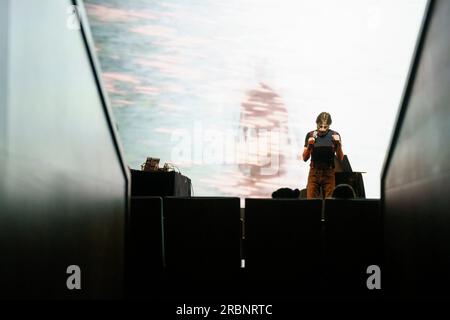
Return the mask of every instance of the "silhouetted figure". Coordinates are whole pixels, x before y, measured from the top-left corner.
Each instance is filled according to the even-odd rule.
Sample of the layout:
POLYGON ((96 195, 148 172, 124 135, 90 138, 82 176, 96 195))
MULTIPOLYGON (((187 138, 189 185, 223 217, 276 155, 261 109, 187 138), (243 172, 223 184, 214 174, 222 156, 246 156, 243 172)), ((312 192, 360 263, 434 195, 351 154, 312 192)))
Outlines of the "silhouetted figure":
POLYGON ((355 192, 351 185, 345 184, 338 184, 333 191, 332 196, 333 198, 342 199, 353 199, 356 197, 355 192))
POLYGON ((289 188, 281 188, 272 193, 272 198, 275 199, 298 199, 300 196, 300 190, 298 189, 293 190, 289 188))

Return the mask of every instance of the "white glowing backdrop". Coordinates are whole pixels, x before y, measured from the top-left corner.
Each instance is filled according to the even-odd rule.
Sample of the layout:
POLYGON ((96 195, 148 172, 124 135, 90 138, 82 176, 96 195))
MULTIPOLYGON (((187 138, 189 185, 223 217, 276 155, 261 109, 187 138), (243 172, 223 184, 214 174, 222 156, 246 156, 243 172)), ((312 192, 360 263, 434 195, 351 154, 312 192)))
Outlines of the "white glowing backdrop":
POLYGON ((314 129, 316 116, 323 110, 331 113, 333 121, 331 128, 341 133, 344 148, 354 171, 363 171, 367 197, 379 198, 380 175, 425 5, 424 0, 374 1, 316 1, 248 0, 206 1, 170 0, 160 1, 144 0, 128 1, 106 0, 90 0, 85 2, 105 85, 107 89, 129 166, 138 169, 148 156, 161 157, 161 164, 172 163, 193 182, 194 195, 218 195, 246 197, 268 197, 279 187, 305 188, 309 164, 298 160, 306 133, 314 129))

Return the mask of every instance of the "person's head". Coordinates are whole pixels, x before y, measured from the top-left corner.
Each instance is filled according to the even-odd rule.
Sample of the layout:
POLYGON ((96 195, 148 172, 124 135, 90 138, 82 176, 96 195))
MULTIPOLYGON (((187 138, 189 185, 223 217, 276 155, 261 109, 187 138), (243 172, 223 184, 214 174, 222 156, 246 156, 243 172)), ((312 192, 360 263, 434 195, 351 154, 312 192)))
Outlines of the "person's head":
POLYGON ((316 120, 318 134, 321 135, 321 136, 326 134, 327 133, 332 122, 331 116, 329 113, 325 112, 321 112, 318 116, 316 120))

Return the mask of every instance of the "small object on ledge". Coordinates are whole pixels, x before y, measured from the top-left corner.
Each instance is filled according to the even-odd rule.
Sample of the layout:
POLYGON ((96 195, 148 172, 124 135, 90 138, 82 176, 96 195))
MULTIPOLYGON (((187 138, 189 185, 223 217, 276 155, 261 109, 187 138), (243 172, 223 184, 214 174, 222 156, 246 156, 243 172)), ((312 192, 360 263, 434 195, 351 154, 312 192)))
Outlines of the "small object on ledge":
POLYGON ((159 170, 159 165, 160 159, 158 158, 147 157, 146 162, 144 162, 141 166, 141 170, 144 171, 150 171, 150 172, 159 170))

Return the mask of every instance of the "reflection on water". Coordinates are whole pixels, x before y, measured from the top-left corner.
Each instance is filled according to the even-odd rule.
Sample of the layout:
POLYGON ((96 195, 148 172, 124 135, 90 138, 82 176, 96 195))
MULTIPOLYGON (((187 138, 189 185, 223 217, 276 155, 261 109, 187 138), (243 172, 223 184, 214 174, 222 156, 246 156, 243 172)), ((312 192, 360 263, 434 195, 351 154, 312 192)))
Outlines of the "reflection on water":
POLYGON ((270 197, 272 192, 281 187, 298 187, 299 181, 304 180, 296 167, 300 166, 293 155, 299 152, 296 143, 290 137, 288 110, 283 103, 283 96, 269 84, 277 82, 274 73, 276 63, 284 63, 282 57, 289 54, 286 50, 267 38, 267 21, 252 18, 256 6, 270 10, 273 1, 188 1, 175 0, 169 1, 138 0, 134 1, 90 0, 85 2, 103 74, 103 80, 110 98, 129 166, 136 169, 149 156, 161 158, 161 162, 172 162, 193 181, 195 195, 230 195, 242 197, 270 197))
POLYGON ((242 104, 240 117, 239 132, 243 138, 244 150, 238 150, 239 168, 241 172, 245 172, 253 178, 264 178, 278 176, 281 174, 286 156, 283 151, 289 146, 288 133, 288 114, 279 96, 267 85, 261 83, 258 87, 248 92, 245 100, 242 104))

